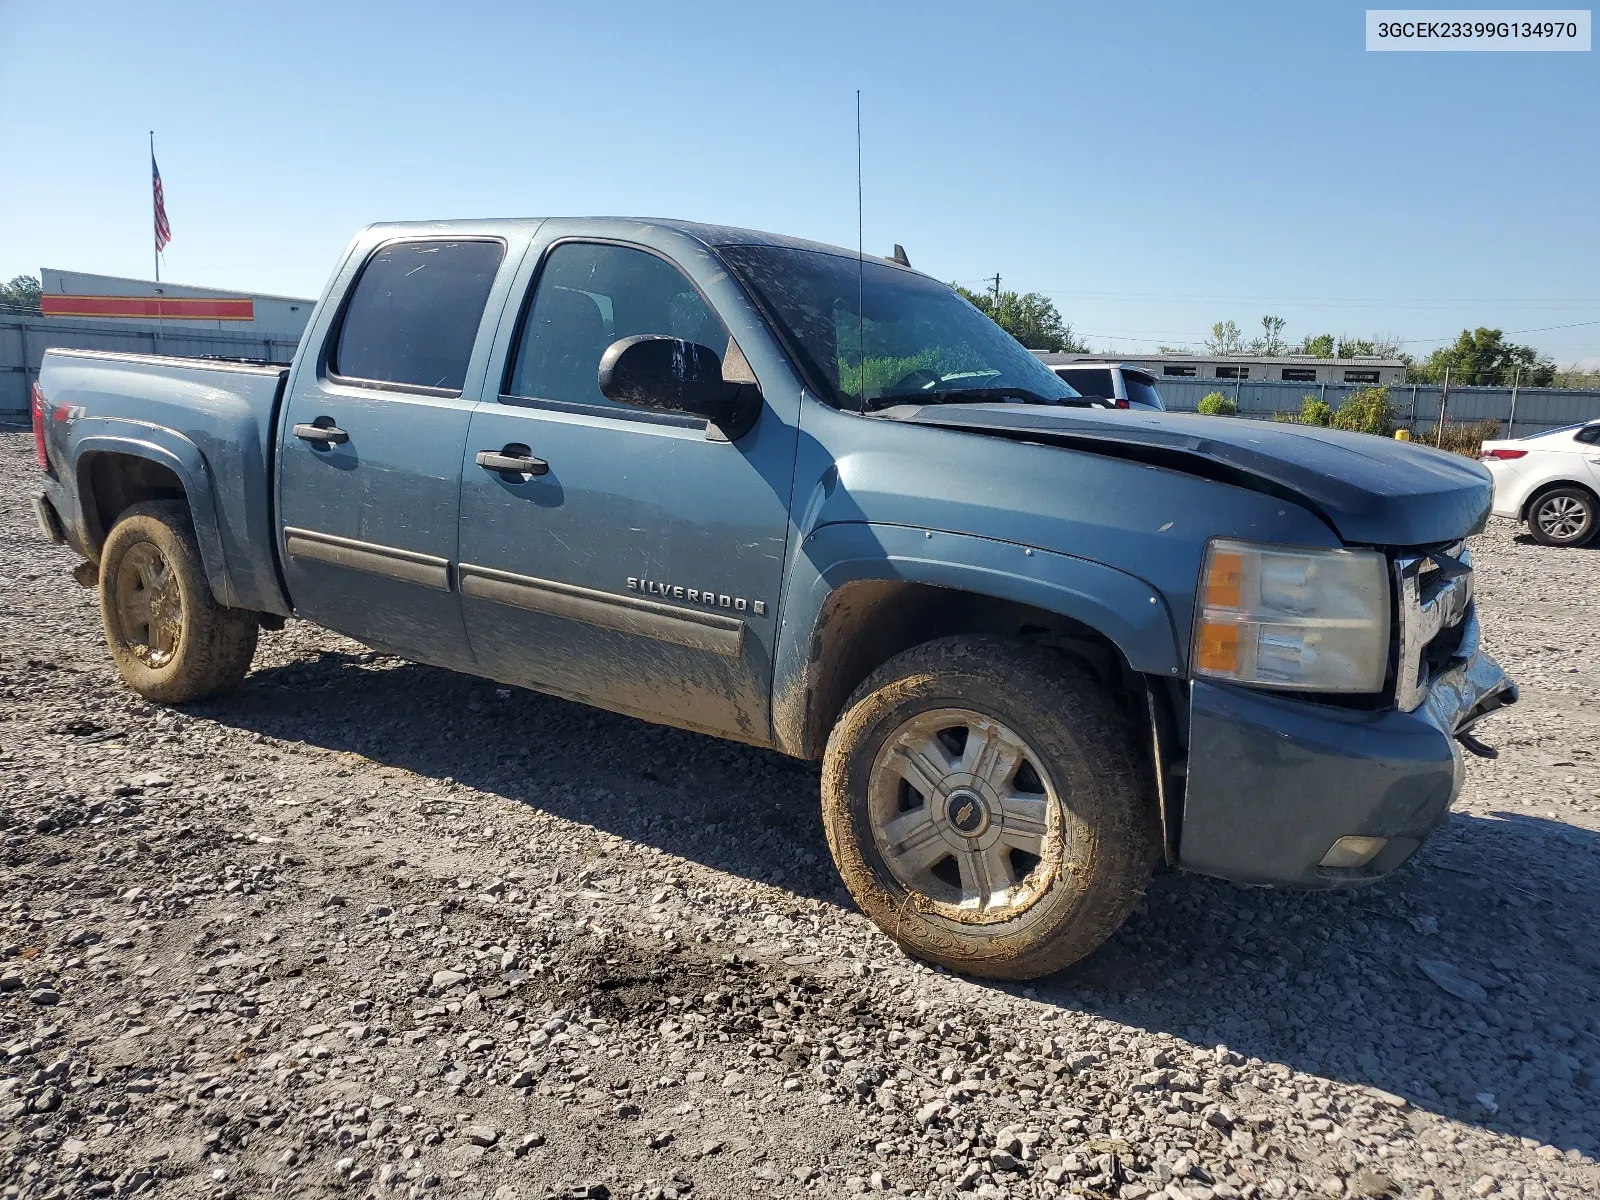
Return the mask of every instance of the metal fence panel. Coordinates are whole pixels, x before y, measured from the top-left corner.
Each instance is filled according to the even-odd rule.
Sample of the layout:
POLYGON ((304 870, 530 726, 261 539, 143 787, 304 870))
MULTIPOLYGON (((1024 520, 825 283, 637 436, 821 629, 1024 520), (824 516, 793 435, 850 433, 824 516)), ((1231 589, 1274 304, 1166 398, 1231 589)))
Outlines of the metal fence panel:
POLYGON ((31 384, 37 377, 44 350, 54 347, 91 349, 172 355, 186 357, 212 356, 250 358, 287 363, 293 356, 298 342, 290 339, 232 334, 191 328, 136 329, 112 327, 85 321, 69 321, 32 315, 0 313, 0 418, 15 420, 27 414, 31 384))
MULTIPOLYGON (((1600 417, 1600 390, 1519 388, 1515 391, 1513 427, 1513 388, 1451 387, 1445 417, 1448 423, 1497 420, 1501 436, 1523 436, 1600 417)), ((1236 402, 1240 416, 1269 420, 1277 412, 1298 412, 1307 396, 1318 397, 1335 410, 1364 385, 1288 383, 1273 381, 1162 378, 1156 384, 1169 410, 1194 411, 1205 394, 1219 392, 1236 402)), ((1391 385, 1389 400, 1396 407, 1398 422, 1420 433, 1434 428, 1438 420, 1442 388, 1438 385, 1391 385)))

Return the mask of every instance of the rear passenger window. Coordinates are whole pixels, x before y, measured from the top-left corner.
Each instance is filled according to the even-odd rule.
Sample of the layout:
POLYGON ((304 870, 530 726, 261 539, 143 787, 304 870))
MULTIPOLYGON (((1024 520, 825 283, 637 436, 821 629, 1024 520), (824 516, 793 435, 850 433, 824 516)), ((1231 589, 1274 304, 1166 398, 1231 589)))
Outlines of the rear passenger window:
POLYGON ((365 265, 347 304, 330 367, 335 376, 459 393, 464 385, 467 366, 485 306, 505 248, 498 241, 415 241, 383 246, 365 265))
POLYGON ((1108 399, 1116 399, 1116 391, 1110 369, 1075 369, 1068 371, 1057 371, 1058 376, 1068 383, 1084 396, 1108 399))
POLYGON ((692 283, 672 264, 644 250, 607 244, 573 242, 557 245, 546 258, 521 329, 515 361, 505 388, 507 395, 618 408, 598 391, 598 361, 613 341, 636 335, 669 335, 709 347, 729 361, 729 333, 692 283))

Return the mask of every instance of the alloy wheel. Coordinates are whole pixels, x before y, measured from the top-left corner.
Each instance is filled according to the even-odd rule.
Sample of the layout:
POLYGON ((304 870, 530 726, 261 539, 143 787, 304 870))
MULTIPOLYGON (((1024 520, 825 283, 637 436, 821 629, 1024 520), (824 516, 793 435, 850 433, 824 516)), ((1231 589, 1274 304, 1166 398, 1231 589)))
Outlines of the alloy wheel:
POLYGON ((1064 855, 1060 797, 1039 756, 1018 733, 996 718, 965 709, 947 708, 922 712, 904 722, 886 739, 873 762, 869 784, 868 810, 875 846, 888 870, 901 885, 964 921, 1004 921, 1020 915, 1045 893, 1063 868, 1064 855))
POLYGON ((1568 541, 1577 537, 1588 524, 1590 514, 1587 506, 1577 497, 1566 494, 1557 494, 1549 497, 1540 503, 1535 517, 1541 529, 1553 540, 1568 541))
POLYGON ((170 662, 181 640, 183 625, 182 590, 158 547, 150 542, 139 542, 128 549, 121 559, 113 585, 118 624, 130 652, 147 666, 158 669, 170 662))

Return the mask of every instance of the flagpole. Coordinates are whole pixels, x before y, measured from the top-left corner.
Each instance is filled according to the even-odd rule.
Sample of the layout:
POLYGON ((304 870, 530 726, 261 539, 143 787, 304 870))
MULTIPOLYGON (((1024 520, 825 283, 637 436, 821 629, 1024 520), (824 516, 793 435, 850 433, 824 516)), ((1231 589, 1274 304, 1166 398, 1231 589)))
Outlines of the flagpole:
MULTIPOLYGON (((152 188, 152 223, 153 253, 155 269, 155 281, 160 282, 160 252, 159 239, 156 233, 155 193, 152 188)), ((153 130, 149 132, 150 142, 150 152, 152 164, 154 164, 153 135, 153 130)))

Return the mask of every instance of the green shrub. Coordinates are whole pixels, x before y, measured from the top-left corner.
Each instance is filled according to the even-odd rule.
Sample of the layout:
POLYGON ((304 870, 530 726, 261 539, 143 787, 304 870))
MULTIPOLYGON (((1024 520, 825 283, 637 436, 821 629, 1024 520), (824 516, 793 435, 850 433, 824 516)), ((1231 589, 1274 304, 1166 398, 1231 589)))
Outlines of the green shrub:
POLYGON ((1197 405, 1197 412, 1203 415, 1214 415, 1233 416, 1237 415, 1237 404, 1233 399, 1220 392, 1211 392, 1202 398, 1197 405))
POLYGON ((1360 389, 1354 393, 1331 415, 1331 425, 1336 428, 1388 437, 1394 432, 1397 409, 1389 402, 1389 390, 1387 386, 1360 389))
POLYGON ((1329 405, 1317 396, 1308 394, 1303 399, 1298 421, 1303 424, 1321 427, 1330 426, 1333 411, 1329 405))
POLYGON ((1500 423, 1497 419, 1490 418, 1473 422, 1451 422, 1447 420, 1444 426, 1442 439, 1438 439, 1438 433, 1436 429, 1416 434, 1416 440, 1427 445, 1437 445, 1443 449, 1469 457, 1476 458, 1481 448, 1482 441, 1500 438, 1500 423))

